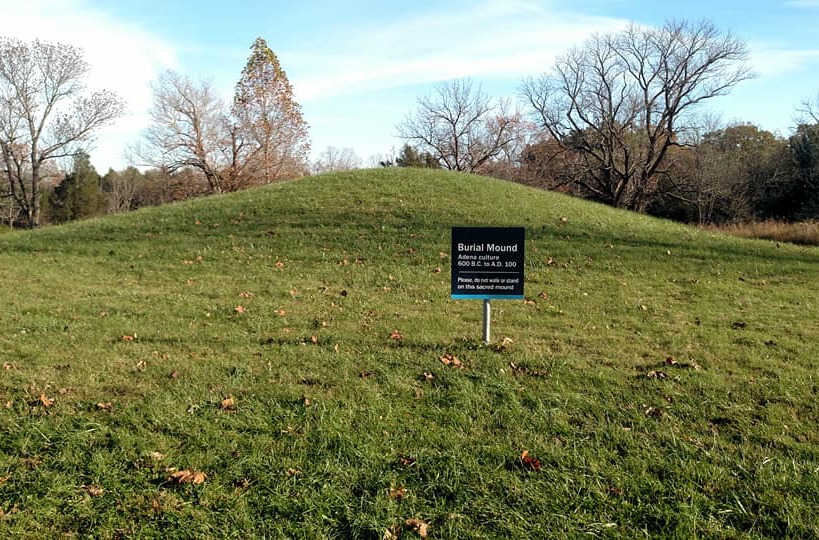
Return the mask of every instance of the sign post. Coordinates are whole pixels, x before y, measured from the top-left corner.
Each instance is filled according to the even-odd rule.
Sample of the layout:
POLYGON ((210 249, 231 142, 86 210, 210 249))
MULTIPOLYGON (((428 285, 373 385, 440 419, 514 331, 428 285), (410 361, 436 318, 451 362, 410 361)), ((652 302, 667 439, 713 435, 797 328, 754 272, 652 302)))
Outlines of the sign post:
POLYGON ((521 227, 452 227, 451 273, 451 298, 456 299, 483 299, 483 341, 490 344, 491 316, 491 308, 490 301, 494 299, 523 299, 524 269, 524 248, 525 230, 521 227))

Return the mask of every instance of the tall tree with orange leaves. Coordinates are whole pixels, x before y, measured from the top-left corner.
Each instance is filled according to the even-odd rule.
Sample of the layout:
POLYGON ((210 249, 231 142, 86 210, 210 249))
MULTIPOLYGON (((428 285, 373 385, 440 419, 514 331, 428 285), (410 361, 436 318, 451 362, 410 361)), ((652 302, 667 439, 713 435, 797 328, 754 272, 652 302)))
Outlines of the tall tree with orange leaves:
POLYGON ((277 57, 260 36, 253 43, 248 61, 236 86, 232 110, 232 115, 237 123, 233 135, 233 145, 246 156, 240 160, 242 167, 233 171, 232 179, 239 187, 253 183, 268 183, 284 178, 299 176, 306 172, 309 147, 308 126, 303 117, 300 106, 293 97, 293 89, 277 57))

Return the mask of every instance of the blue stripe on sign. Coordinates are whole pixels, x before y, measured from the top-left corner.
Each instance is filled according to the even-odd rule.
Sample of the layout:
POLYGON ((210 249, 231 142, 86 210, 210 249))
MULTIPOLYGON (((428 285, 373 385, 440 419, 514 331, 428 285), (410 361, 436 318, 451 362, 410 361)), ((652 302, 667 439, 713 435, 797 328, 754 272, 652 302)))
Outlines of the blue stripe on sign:
POLYGON ((526 298, 522 295, 496 295, 462 294, 452 294, 450 299, 461 300, 523 300, 526 298))

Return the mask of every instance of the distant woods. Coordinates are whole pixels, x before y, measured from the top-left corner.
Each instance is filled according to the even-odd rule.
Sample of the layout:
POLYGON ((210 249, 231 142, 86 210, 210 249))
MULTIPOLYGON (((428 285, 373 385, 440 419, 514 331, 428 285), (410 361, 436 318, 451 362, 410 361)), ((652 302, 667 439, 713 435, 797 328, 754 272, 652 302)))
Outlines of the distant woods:
MULTIPOLYGON (((507 101, 491 101, 479 87, 461 81, 442 83, 396 126, 406 144, 401 154, 413 158, 416 166, 434 166, 480 173, 566 193, 618 207, 694 223, 714 224, 765 219, 798 220, 819 218, 819 98, 804 103, 798 112, 802 122, 789 137, 771 133, 749 124, 720 124, 703 107, 715 97, 727 95, 733 87, 754 76, 747 66, 748 52, 744 42, 704 21, 695 25, 682 20, 655 29, 632 25, 617 34, 597 35, 561 56, 549 72, 523 80, 520 90, 522 106, 513 110, 507 101)), ((400 158, 384 164, 400 164, 400 158)))
MULTIPOLYGON (((399 152, 371 159, 371 165, 438 168, 482 174, 565 193, 622 208, 702 225, 747 222, 770 219, 790 221, 819 219, 819 93, 793 110, 799 124, 786 136, 744 123, 723 124, 707 107, 754 75, 749 68, 746 42, 706 22, 671 21, 658 28, 631 25, 620 32, 594 36, 559 57, 550 69, 520 81, 518 101, 491 98, 479 83, 468 79, 443 82, 421 97, 395 129, 403 144, 399 152)), ((283 67, 263 38, 256 39, 228 104, 208 81, 171 70, 155 79, 149 126, 128 153, 133 166, 120 171, 97 172, 91 165, 88 150, 98 129, 117 120, 126 105, 109 91, 86 92, 84 84, 89 68, 78 49, 65 45, 0 38, 0 222, 13 227, 32 227, 251 187, 298 176, 359 168, 363 162, 350 147, 328 147, 311 159, 308 126, 283 67)))

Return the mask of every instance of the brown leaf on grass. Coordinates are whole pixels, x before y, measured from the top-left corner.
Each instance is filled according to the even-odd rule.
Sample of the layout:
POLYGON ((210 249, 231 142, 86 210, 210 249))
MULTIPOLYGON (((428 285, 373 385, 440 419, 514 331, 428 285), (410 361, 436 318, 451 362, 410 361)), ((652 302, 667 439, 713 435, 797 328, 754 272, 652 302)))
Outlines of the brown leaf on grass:
POLYGON ((451 353, 445 353, 443 356, 439 357, 440 361, 445 365, 450 366, 457 368, 462 368, 464 367, 461 361, 451 353))
POLYGON ((387 495, 390 500, 400 500, 407 494, 407 490, 405 486, 401 485, 402 486, 394 487, 394 486, 389 488, 387 495))
POLYGON ((393 329, 390 334, 390 338, 397 341, 404 339, 404 337, 400 331, 396 329, 393 329))
POLYGON ((241 298, 252 298, 255 296, 254 293, 250 292, 243 292, 239 294, 240 299, 241 298))
POLYGON ((428 372, 424 371, 421 376, 422 380, 426 381, 434 379, 435 377, 433 373, 428 372))
POLYGON ((112 410, 113 406, 111 402, 100 402, 96 404, 96 408, 99 410, 112 410))
POLYGON ((524 305, 536 305, 536 303, 534 300, 526 299, 523 301, 524 305))
POLYGON ((276 314, 281 317, 285 316, 286 315, 286 311, 284 309, 280 309, 276 311, 276 314))
POLYGON ((4 365, 2 366, 4 370, 10 370, 14 369, 14 366, 11 364, 7 362, 2 364, 4 365))
POLYGON ((179 377, 179 373, 177 370, 173 370, 169 373, 168 377, 172 379, 176 379, 179 377))
POLYGON ((521 454, 520 458, 520 462, 525 469, 530 471, 537 472, 541 470, 541 462, 537 459, 529 455, 529 450, 524 450, 521 454))
POLYGON ((13 400, 8 400, 7 402, 6 400, 5 407, 7 409, 11 409, 13 406, 13 400))
POLYGON ((41 393, 37 400, 39 404, 46 408, 50 407, 54 405, 55 400, 53 399, 48 398, 46 394, 45 393, 41 393))
POLYGON ((672 356, 668 356, 665 361, 665 364, 671 366, 677 365, 678 363, 672 356))
POLYGON ((87 486, 85 485, 81 486, 81 488, 92 497, 97 497, 102 496, 105 490, 100 486, 95 484, 87 486))
POLYGON ((145 360, 141 360, 136 364, 135 368, 139 371, 145 371, 147 368, 147 363, 145 360))
POLYGON ((359 375, 360 378, 365 380, 373 376, 374 374, 373 372, 369 371, 362 371, 359 375))
POLYGON ((400 525, 392 525, 386 529, 383 536, 382 535, 382 540, 396 540, 400 539, 401 529, 400 525))
POLYGON ((130 342, 136 340, 137 336, 138 335, 134 334, 132 335, 123 335, 121 339, 122 339, 122 341, 130 342))
POLYGON ((190 469, 184 469, 186 470, 176 471, 169 476, 169 480, 177 484, 202 484, 207 478, 207 474, 203 472, 190 469))
POLYGON ((659 370, 651 370, 646 374, 647 378, 660 379, 665 379, 667 378, 667 374, 663 371, 659 370))
POLYGON ((649 406, 644 411, 645 416, 648 417, 660 418, 662 417, 664 413, 662 409, 649 406))
POLYGON ((546 292, 542 292, 538 294, 538 298, 543 299, 548 299, 548 295, 546 292))
POLYGON ((432 271, 432 273, 441 273, 442 271, 441 267, 435 267, 432 271))
POLYGON ((412 466, 416 464, 416 459, 411 456, 405 455, 399 455, 398 458, 398 462, 401 466, 406 467, 412 466))
POLYGON ((515 374, 522 374, 532 376, 544 377, 548 377, 549 375, 548 371, 536 370, 531 369, 525 366, 519 365, 512 361, 509 361, 509 366, 515 374))
POLYGON ((226 397, 221 401, 220 406, 221 410, 226 411, 231 411, 229 412, 235 411, 235 400, 231 397, 226 397))
POLYGON ((301 471, 297 469, 292 468, 288 468, 285 472, 285 476, 289 478, 296 476, 301 474, 301 471))
POLYGON ((421 519, 417 518, 410 518, 405 521, 405 525, 411 528, 421 539, 427 538, 429 525, 421 519))
POLYGON ((240 314, 244 314, 247 310, 243 306, 239 305, 234 308, 235 311, 240 314))
POLYGON ((283 269, 285 265, 283 261, 277 260, 274 265, 275 267, 279 269, 283 269))
POLYGON ((160 461, 164 460, 165 456, 165 454, 156 451, 148 452, 148 456, 155 461, 160 461))

